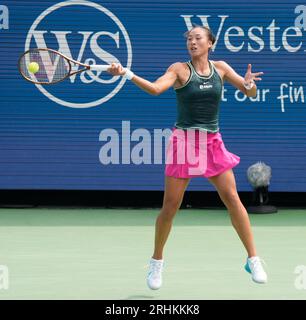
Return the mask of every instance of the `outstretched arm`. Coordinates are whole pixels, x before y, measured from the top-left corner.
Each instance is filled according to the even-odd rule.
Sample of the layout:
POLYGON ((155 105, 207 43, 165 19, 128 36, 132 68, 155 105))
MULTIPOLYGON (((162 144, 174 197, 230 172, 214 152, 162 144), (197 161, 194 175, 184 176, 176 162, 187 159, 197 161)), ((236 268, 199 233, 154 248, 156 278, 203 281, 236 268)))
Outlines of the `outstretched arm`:
POLYGON ((255 82, 255 81, 259 81, 263 79, 257 77, 263 74, 263 72, 252 73, 251 69, 253 65, 249 64, 248 65, 247 71, 244 78, 237 73, 236 72, 233 68, 224 61, 222 61, 222 65, 225 71, 224 75, 224 79, 230 83, 241 91, 249 97, 255 97, 257 93, 257 88, 255 82), (247 88, 248 86, 252 88, 248 89, 247 88))
MULTIPOLYGON (((176 63, 169 67, 165 74, 160 77, 155 81, 151 82, 145 79, 134 74, 131 80, 136 85, 141 89, 146 92, 153 95, 158 95, 169 89, 174 84, 177 79, 177 72, 178 64, 176 63)), ((124 76, 127 70, 121 66, 123 65, 117 63, 113 63, 107 71, 113 75, 119 75, 124 76)))

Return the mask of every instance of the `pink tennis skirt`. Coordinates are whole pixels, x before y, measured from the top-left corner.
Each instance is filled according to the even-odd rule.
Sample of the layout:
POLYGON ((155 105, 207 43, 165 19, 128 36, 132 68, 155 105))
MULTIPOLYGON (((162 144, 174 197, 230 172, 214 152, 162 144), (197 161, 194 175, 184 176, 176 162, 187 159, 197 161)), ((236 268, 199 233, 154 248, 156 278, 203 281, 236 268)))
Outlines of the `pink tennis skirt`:
POLYGON ((197 130, 185 130, 174 128, 170 137, 167 148, 165 175, 178 178, 207 177, 205 178, 216 176, 238 165, 240 161, 240 157, 228 151, 225 147, 220 133, 208 133, 197 130))

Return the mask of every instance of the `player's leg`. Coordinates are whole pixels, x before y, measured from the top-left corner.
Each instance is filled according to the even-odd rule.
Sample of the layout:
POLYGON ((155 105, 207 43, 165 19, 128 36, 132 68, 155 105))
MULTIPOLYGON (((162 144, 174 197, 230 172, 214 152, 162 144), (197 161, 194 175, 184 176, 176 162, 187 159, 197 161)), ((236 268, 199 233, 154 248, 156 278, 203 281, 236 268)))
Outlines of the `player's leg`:
POLYGON ((249 257, 256 256, 256 251, 253 236, 249 219, 248 214, 244 206, 241 202, 236 188, 236 184, 234 175, 231 169, 217 176, 212 177, 208 179, 216 188, 221 199, 228 210, 230 214, 231 221, 246 249, 249 257))
POLYGON ((216 188, 221 199, 227 208, 233 225, 246 249, 248 256, 248 261, 249 267, 246 271, 252 272, 253 280, 257 282, 266 282, 266 276, 258 259, 255 246, 254 239, 249 218, 247 211, 242 203, 240 199, 237 191, 235 179, 232 169, 231 169, 219 175, 209 178, 209 180, 216 188), (254 270, 250 270, 250 268, 255 268, 254 270))
POLYGON ((170 177, 165 176, 165 189, 164 194, 163 205, 159 215, 156 220, 155 229, 155 243, 154 252, 152 258, 159 260, 163 258, 163 249, 171 229, 173 219, 176 213, 180 207, 183 199, 184 194, 190 180, 191 179, 186 179, 170 177))
POLYGON ((184 194, 190 180, 190 179, 177 178, 171 177, 166 176, 165 181, 165 189, 162 209, 156 220, 155 229, 155 244, 153 256, 150 260, 150 264, 147 279, 147 284, 149 288, 155 290, 160 288, 162 284, 163 255, 163 250, 172 226, 172 221, 182 202, 184 194))

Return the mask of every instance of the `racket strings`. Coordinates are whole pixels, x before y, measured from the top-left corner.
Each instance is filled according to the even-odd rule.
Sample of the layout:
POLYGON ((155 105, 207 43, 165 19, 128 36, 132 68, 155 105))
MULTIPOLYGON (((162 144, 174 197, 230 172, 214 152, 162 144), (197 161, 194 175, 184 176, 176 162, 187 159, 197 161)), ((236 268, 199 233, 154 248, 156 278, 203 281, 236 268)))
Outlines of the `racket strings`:
POLYGON ((39 83, 53 83, 58 82, 64 79, 69 75, 70 71, 70 66, 68 61, 63 57, 57 53, 47 50, 43 50, 35 49, 28 52, 21 58, 20 63, 20 70, 23 75, 30 80, 39 83), (38 71, 34 73, 29 70, 29 65, 34 62, 38 64, 38 71))

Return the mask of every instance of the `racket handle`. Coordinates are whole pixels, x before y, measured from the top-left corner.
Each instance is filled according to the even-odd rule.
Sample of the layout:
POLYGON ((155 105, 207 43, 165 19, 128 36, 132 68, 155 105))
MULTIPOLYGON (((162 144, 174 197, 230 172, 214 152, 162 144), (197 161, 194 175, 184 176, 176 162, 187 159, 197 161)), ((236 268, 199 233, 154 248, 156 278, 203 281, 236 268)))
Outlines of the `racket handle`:
POLYGON ((90 65, 90 70, 99 71, 107 71, 107 69, 111 67, 110 65, 90 65))

